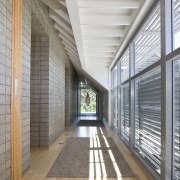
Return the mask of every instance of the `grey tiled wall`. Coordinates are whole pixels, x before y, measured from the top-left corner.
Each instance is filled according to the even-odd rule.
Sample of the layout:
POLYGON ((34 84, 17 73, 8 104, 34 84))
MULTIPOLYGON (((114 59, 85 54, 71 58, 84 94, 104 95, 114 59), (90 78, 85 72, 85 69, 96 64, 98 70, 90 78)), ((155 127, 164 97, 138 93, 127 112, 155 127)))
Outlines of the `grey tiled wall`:
POLYGON ((70 100, 69 102, 70 96, 70 72, 69 68, 66 67, 65 70, 65 126, 69 126, 70 122, 70 112, 69 114, 70 110, 70 100))
POLYGON ((72 71, 71 76, 71 78, 70 78, 72 86, 71 84, 71 99, 69 99, 69 102, 71 102, 71 112, 70 110, 71 118, 71 124, 75 121, 77 120, 78 112, 78 82, 79 80, 76 72, 73 66, 71 66, 72 68, 71 73, 72 71))
POLYGON ((78 112, 77 106, 78 100, 77 96, 78 96, 77 92, 78 86, 78 78, 74 68, 71 63, 66 63, 65 78, 66 82, 65 80, 65 125, 68 126, 70 125, 76 120, 78 112))
POLYGON ((31 57, 30 59, 31 47, 31 1, 27 0, 23 0, 23 24, 22 51, 22 96, 21 101, 22 121, 22 166, 23 174, 29 169, 30 161, 29 163, 30 155, 30 107, 30 65, 31 57))
POLYGON ((64 114, 65 107, 64 109, 65 103, 65 61, 62 57, 62 52, 63 48, 62 46, 57 39, 57 38, 53 32, 50 37, 50 47, 49 68, 49 141, 50 145, 64 130, 65 126, 65 112, 64 114))
MULTIPOLYGON (((27 172, 30 166, 30 97, 31 51, 31 6, 49 37, 49 52, 48 65, 46 61, 41 61, 41 68, 48 68, 50 74, 45 74, 41 71, 41 88, 42 95, 40 99, 43 104, 43 109, 40 110, 40 118, 42 123, 40 123, 40 132, 45 133, 48 137, 45 142, 43 136, 40 137, 44 145, 49 145, 64 131, 65 121, 65 113, 64 115, 65 107, 65 61, 69 61, 68 60, 63 47, 53 26, 53 22, 48 17, 48 10, 46 6, 42 4, 41 0, 23 0, 23 27, 22 50, 22 96, 21 100, 22 120, 22 165, 23 175, 27 172), (50 93, 47 96, 46 90, 50 93), (46 104, 48 98, 49 103, 46 104), (47 117, 43 117, 46 113, 47 117), (48 116, 48 109, 49 111, 49 119, 48 116)), ((10 112, 11 92, 11 64, 12 60, 11 55, 11 42, 12 20, 12 0, 0 0, 0 180, 6 180, 11 179, 11 116, 10 112)), ((42 53, 46 53, 48 51, 42 51, 42 53)), ((46 55, 48 54, 41 54, 46 55)))
POLYGON ((48 129, 49 111, 49 57, 49 40, 48 36, 46 36, 32 35, 31 42, 31 93, 30 112, 31 110, 30 117, 30 141, 31 147, 42 147, 46 146, 46 148, 49 144, 48 129))
MULTIPOLYGON (((23 129, 22 133, 23 145, 22 153, 23 165, 23 174, 26 173, 30 166, 30 80, 31 64, 30 60, 31 44, 31 7, 33 12, 33 13, 41 24, 44 30, 49 38, 49 51, 43 50, 41 52, 44 60, 41 59, 40 67, 41 67, 41 83, 40 91, 41 89, 40 101, 39 115, 40 122, 36 122, 39 127, 40 132, 34 132, 38 129, 35 126, 35 122, 31 126, 31 139, 32 137, 31 145, 35 146, 35 138, 38 142, 40 139, 40 145, 45 146, 49 145, 64 131, 65 125, 65 113, 64 115, 65 107, 65 61, 69 61, 68 60, 61 42, 58 36, 58 33, 54 30, 53 23, 49 18, 48 13, 48 8, 43 4, 41 0, 23 0, 23 48, 22 63, 23 69, 22 73, 23 77, 22 82, 22 108, 22 123, 23 129), (47 70, 48 73, 42 74, 46 72, 42 70, 47 70), (47 52, 49 53, 49 59, 48 57, 47 52)), ((36 120, 32 115, 35 108, 32 104, 36 101, 37 94, 32 95, 31 104, 32 110, 31 114, 32 122, 36 120)), ((35 75, 33 78, 34 72, 32 69, 32 83, 37 83, 35 75)), ((32 66, 38 68, 37 65, 34 61, 32 57, 32 66)), ((38 91, 35 87, 34 91, 38 91)))
POLYGON ((101 119, 103 116, 103 102, 102 104, 103 100, 103 94, 99 92, 98 93, 98 115, 101 119))
POLYGON ((107 122, 108 118, 108 92, 104 93, 103 94, 103 117, 107 122))
POLYGON ((0 0, 0 180, 6 180, 10 179, 11 173, 11 138, 11 123, 10 105, 11 79, 11 45, 12 17, 12 1, 10 0, 0 0))

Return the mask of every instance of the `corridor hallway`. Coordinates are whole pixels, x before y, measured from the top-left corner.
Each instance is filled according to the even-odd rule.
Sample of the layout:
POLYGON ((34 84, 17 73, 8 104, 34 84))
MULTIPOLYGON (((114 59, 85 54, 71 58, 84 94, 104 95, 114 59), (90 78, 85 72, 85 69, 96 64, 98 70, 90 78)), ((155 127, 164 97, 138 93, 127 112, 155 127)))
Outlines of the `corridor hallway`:
POLYGON ((133 180, 137 179, 144 180, 152 179, 151 177, 143 167, 134 157, 128 149, 113 130, 112 129, 107 127, 107 123, 105 126, 88 126, 88 123, 87 126, 72 126, 66 129, 66 131, 47 149, 39 148, 41 149, 31 149, 31 167, 27 174, 23 177, 23 180, 46 180, 44 179, 51 180, 71 180, 69 179, 76 180, 80 179, 87 180, 93 180, 97 179, 108 180, 112 180, 116 179, 123 180, 133 180), (122 154, 135 175, 134 177, 129 177, 109 178, 105 177, 99 178, 98 177, 94 178, 88 177, 90 178, 47 178, 47 176, 48 172, 54 163, 57 157, 62 150, 68 139, 68 138, 73 137, 90 137, 91 139, 98 136, 99 137, 112 137, 115 143, 122 154))

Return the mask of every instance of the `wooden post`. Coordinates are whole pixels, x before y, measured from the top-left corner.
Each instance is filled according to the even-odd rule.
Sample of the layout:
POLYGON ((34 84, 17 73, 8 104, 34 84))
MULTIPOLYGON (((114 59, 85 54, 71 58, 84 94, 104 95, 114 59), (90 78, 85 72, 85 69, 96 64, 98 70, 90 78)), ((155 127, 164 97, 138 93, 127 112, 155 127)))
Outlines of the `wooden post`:
POLYGON ((12 154, 11 152, 12 158, 11 164, 12 172, 12 179, 15 180, 21 180, 22 178, 22 165, 21 134, 21 61, 22 41, 22 0, 13 0, 13 6, 12 27, 12 79, 11 100, 11 124, 12 122, 11 131, 11 142, 12 154))

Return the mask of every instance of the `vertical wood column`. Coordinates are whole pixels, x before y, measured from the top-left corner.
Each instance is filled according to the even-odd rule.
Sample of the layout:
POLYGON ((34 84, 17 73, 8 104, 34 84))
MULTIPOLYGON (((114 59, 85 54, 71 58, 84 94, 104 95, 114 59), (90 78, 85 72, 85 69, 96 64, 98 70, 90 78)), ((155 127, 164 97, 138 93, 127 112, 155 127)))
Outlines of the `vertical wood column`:
POLYGON ((12 158, 11 166, 12 168, 12 179, 15 180, 21 180, 22 176, 22 167, 21 138, 21 61, 22 41, 22 0, 13 0, 13 6, 12 27, 12 79, 11 100, 11 120, 12 124, 11 129, 12 154, 11 152, 12 158))

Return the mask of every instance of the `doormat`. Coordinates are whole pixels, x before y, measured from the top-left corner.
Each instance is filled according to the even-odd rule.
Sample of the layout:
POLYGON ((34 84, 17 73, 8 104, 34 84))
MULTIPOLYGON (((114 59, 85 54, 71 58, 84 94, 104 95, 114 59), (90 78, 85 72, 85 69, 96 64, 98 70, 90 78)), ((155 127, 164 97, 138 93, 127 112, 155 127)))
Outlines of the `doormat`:
POLYGON ((122 177, 130 177, 134 176, 134 174, 116 145, 111 137, 69 137, 63 149, 55 161, 52 167, 49 171, 47 177, 57 177, 70 178, 74 178, 107 177, 111 178, 122 177))
POLYGON ((100 127, 104 127, 103 121, 99 120, 80 120, 77 125, 78 126, 93 126, 100 127))

